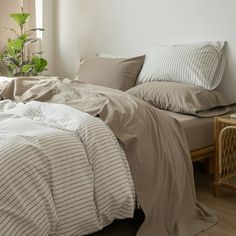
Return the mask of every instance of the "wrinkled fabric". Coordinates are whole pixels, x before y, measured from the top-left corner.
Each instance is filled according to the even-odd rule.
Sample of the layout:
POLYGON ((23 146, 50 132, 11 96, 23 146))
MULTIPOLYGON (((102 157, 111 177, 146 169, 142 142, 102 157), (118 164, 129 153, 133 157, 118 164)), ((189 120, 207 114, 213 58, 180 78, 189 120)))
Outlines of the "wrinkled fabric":
POLYGON ((91 85, 81 84, 75 81, 66 80, 60 81, 56 79, 52 80, 32 80, 22 79, 9 82, 6 87, 2 90, 1 95, 3 99, 12 99, 26 102, 32 100, 63 103, 90 114, 94 116, 99 116, 111 129, 117 138, 123 143, 125 152, 131 171, 138 200, 145 214, 145 220, 138 232, 137 236, 189 236, 194 235, 210 227, 216 223, 217 219, 215 213, 202 205, 197 203, 195 191, 192 165, 187 143, 183 130, 178 122, 162 112, 139 99, 117 90, 91 85))

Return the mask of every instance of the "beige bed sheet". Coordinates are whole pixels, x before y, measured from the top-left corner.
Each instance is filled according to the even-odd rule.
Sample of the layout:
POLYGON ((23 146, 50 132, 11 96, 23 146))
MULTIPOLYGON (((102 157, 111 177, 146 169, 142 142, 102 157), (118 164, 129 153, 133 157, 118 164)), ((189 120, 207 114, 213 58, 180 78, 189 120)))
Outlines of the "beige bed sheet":
POLYGON ((192 151, 209 146, 213 145, 214 143, 214 130, 213 132, 214 126, 214 118, 201 118, 194 116, 181 114, 173 112, 168 111, 164 111, 167 113, 172 117, 179 121, 184 129, 188 144, 190 151, 192 151))

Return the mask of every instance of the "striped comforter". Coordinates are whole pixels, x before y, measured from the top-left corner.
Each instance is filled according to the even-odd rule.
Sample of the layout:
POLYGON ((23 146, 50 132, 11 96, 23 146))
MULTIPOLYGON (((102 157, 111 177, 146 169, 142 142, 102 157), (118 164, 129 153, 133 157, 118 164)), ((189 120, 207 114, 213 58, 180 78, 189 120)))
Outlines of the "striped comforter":
POLYGON ((85 235, 98 230, 112 222, 116 218, 125 218, 133 216, 134 206, 134 188, 128 165, 123 151, 114 135, 107 125, 99 119, 65 105, 35 102, 23 103, 16 103, 8 100, 0 101, 0 236, 53 235, 85 235))

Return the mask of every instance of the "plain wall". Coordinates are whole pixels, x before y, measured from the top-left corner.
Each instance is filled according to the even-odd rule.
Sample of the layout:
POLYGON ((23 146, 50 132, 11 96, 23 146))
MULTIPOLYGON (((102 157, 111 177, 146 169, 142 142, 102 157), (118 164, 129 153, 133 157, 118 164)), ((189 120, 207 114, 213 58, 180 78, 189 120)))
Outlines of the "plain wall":
POLYGON ((54 70, 55 74, 64 77, 68 77, 73 78, 77 71, 79 63, 81 51, 84 49, 87 51, 87 44, 83 45, 81 41, 81 36, 83 33, 87 34, 83 32, 87 22, 83 14, 84 5, 86 5, 86 1, 78 0, 56 0, 54 8, 55 18, 55 22, 54 49, 54 70))
POLYGON ((57 23, 55 19, 55 6, 56 4, 54 3, 58 1, 59 0, 42 0, 43 2, 42 7, 43 5, 42 14, 42 25, 45 30, 42 35, 42 51, 44 51, 43 57, 48 61, 48 71, 44 72, 45 75, 53 75, 57 72, 54 70, 55 60, 56 60, 55 55, 55 41, 56 39, 55 34, 55 30, 57 23))

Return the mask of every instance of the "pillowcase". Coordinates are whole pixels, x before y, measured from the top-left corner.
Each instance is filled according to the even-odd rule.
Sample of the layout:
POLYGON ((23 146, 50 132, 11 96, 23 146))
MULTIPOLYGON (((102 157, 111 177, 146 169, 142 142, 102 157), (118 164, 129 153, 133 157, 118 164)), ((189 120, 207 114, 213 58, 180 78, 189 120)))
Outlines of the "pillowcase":
POLYGON ((76 79, 83 83, 89 84, 93 84, 107 87, 122 90, 124 91, 134 86, 135 84, 144 62, 145 56, 141 56, 127 59, 122 58, 116 59, 107 58, 103 58, 85 59, 80 65, 79 72, 76 79))
POLYGON ((173 82, 167 82, 162 81, 156 82, 145 83, 134 87, 126 92, 130 94, 141 99, 158 108, 175 112, 180 113, 193 115, 201 117, 211 117, 224 114, 230 111, 231 109, 229 106, 230 104, 224 96, 220 92, 214 91, 210 91, 198 86, 184 84, 173 82))
POLYGON ((153 81, 172 81, 200 86, 211 91, 218 86, 222 78, 225 66, 225 61, 226 57, 225 52, 225 41, 216 41, 214 42, 206 42, 178 45, 157 45, 153 47, 147 56, 142 70, 137 81, 137 84, 153 81))

